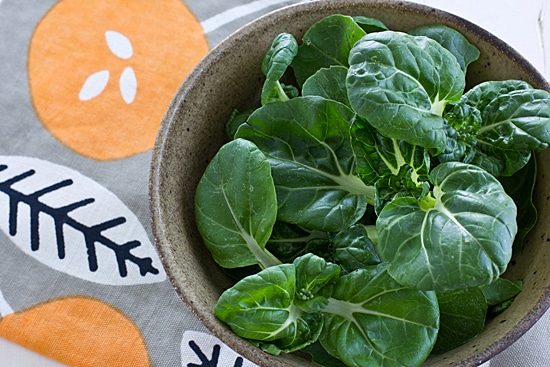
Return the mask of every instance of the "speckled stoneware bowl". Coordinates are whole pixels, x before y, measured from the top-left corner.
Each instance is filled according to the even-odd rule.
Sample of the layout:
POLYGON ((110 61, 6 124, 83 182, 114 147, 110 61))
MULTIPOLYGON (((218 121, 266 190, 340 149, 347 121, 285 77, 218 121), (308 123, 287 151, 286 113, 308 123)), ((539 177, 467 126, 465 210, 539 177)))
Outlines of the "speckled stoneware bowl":
MULTIPOLYGON (((162 122, 153 155, 150 177, 150 202, 153 230, 158 250, 170 279, 177 292, 195 314, 212 333, 245 357, 262 366, 309 366, 309 362, 301 355, 282 355, 277 357, 266 354, 235 335, 214 317, 213 310, 219 295, 233 283, 218 267, 203 244, 195 223, 194 200, 196 186, 209 161, 225 141, 224 125, 233 108, 245 109, 258 99, 263 79, 260 69, 261 61, 273 38, 280 32, 291 32, 299 40, 310 25, 324 17, 336 13, 367 16, 380 19, 391 29, 404 31, 428 23, 443 23, 460 31, 481 50, 481 58, 469 67, 468 82, 472 84, 485 80, 522 79, 541 89, 549 89, 545 80, 525 59, 503 42, 479 27, 453 15, 428 7, 405 2, 386 1, 333 0, 308 2, 284 8, 259 19, 236 32, 209 53, 192 72, 174 97, 162 122)), ((474 340, 446 354, 429 358, 425 366, 476 366, 496 355, 525 333, 550 306, 550 181, 545 177, 550 175, 550 150, 539 155, 538 182, 534 199, 540 215, 539 222, 526 240, 525 250, 510 266, 506 276, 512 279, 524 279, 524 290, 508 310, 489 322, 484 332, 474 340)))

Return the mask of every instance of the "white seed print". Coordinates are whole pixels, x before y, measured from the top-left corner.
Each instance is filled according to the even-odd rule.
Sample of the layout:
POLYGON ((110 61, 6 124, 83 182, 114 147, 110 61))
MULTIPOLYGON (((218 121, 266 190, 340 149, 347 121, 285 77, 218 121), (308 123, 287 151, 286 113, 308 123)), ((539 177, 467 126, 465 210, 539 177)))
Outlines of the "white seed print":
POLYGON ((109 79, 109 74, 110 74, 108 70, 103 70, 94 73, 89 76, 84 83, 79 93, 79 99, 82 101, 87 101, 92 99, 96 97, 101 94, 106 87, 109 79))
POLYGON ((133 53, 133 47, 131 42, 126 36, 121 33, 115 31, 107 30, 105 34, 106 41, 111 52, 121 59, 128 59, 132 57, 133 53))
MULTIPOLYGON (((79 99, 82 101, 87 101, 99 96, 105 90, 110 78, 110 70, 102 70, 89 75, 85 81, 79 93, 79 99)), ((115 31, 109 30, 105 32, 105 39, 108 47, 112 54, 121 59, 128 60, 133 56, 133 47, 130 39, 123 34, 115 31)), ((119 79, 119 89, 122 97, 126 104, 130 104, 134 101, 137 91, 137 79, 134 71, 131 66, 127 66, 122 72, 119 79)))
POLYGON ((126 67, 122 73, 119 81, 120 91, 122 96, 124 100, 127 104, 131 104, 134 100, 136 95, 137 89, 137 80, 134 71, 131 67, 126 67))

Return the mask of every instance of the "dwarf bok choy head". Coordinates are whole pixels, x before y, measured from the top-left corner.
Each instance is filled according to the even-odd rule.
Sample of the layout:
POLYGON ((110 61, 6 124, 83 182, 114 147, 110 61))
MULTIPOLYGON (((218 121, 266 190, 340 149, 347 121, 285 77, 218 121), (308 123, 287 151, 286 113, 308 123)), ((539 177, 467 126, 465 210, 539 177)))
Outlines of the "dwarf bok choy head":
POLYGON ((548 223, 535 218, 547 218, 550 162, 547 158, 548 126, 528 123, 546 116, 548 85, 535 68, 503 42, 477 26, 445 12, 410 3, 336 0, 304 3, 283 8, 244 27, 213 49, 182 85, 164 116, 153 155, 150 190, 153 230, 163 263, 177 292, 210 331, 243 356, 262 366, 313 366, 306 354, 292 352, 305 347, 308 354, 343 358, 346 364, 365 363, 364 353, 348 353, 340 348, 342 334, 322 332, 325 327, 347 326, 356 331, 358 346, 370 340, 365 330, 387 330, 379 345, 389 352, 378 357, 417 365, 433 350, 423 365, 436 366, 444 361, 450 365, 473 366, 499 352, 524 333, 550 304, 547 264, 550 259, 550 246, 546 246, 548 223), (477 338, 458 347, 453 335, 434 345, 436 331, 459 301, 474 304, 467 327, 477 338), (265 301, 264 306, 277 299, 276 321, 256 330, 261 313, 235 307, 235 299, 255 301, 265 292, 258 284, 265 281, 280 296, 265 301), (334 64, 315 54, 320 29, 311 26, 334 13, 330 21, 344 31, 332 32, 326 42, 343 46, 328 55, 334 64), (207 225, 234 218, 225 232, 205 235, 207 225), (504 313, 495 308, 520 289, 520 279, 524 289, 504 313), (416 343, 396 339, 393 347, 384 342, 406 332, 416 343), (221 147, 239 158, 237 164, 217 154, 221 147), (453 29, 465 37, 458 42, 445 43, 453 29), (236 321, 242 316, 255 322, 245 329, 236 321), (217 246, 220 237, 223 243, 239 243, 226 251, 217 246), (202 185, 211 185, 212 196, 196 190, 202 185), (253 343, 233 334, 239 327, 253 343), (421 71, 435 67, 440 78, 421 71), (208 224, 209 212, 221 216, 208 224), (375 217, 379 221, 373 226, 362 225, 375 217), (242 284, 235 280, 253 274, 242 284), (229 176, 240 177, 238 186, 229 176), (400 298, 402 307, 391 306, 400 298), (282 102, 288 109, 275 109, 282 102), (453 268, 445 259, 455 259, 453 268), (392 318, 377 319, 382 314, 392 318))

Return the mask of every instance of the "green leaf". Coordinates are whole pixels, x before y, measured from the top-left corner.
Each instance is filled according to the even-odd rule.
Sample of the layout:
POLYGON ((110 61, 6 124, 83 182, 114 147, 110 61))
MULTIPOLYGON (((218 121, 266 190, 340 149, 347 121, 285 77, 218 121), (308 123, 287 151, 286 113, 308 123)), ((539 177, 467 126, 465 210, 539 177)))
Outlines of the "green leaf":
POLYGON ((283 262, 292 262, 294 259, 307 253, 314 254, 330 262, 334 262, 341 267, 343 271, 349 272, 368 265, 374 265, 380 263, 380 259, 376 251, 373 243, 369 236, 368 227, 361 224, 356 224, 345 230, 330 235, 324 232, 316 231, 309 231, 301 227, 287 223, 281 222, 277 222, 274 228, 273 234, 266 247, 272 253, 283 262))
POLYGON ((419 291, 401 286, 388 275, 383 264, 355 271, 339 278, 335 285, 328 306, 323 310, 324 326, 319 340, 327 352, 336 358, 341 359, 346 365, 353 366, 375 367, 420 366, 427 357, 435 342, 439 325, 439 312, 435 293, 419 291))
POLYGON ((347 367, 344 363, 338 359, 331 356, 323 347, 318 341, 305 347, 302 351, 310 355, 313 362, 317 365, 325 367, 347 367))
POLYGON ((289 99, 298 97, 300 94, 300 90, 299 92, 298 88, 291 84, 288 84, 280 83, 283 90, 286 95, 289 99))
POLYGON ((248 266, 241 267, 235 268, 224 268, 222 267, 221 269, 226 275, 235 280, 240 280, 247 276, 258 273, 262 268, 258 265, 250 265, 248 266))
POLYGON ((369 33, 388 30, 387 26, 384 23, 377 19, 363 16, 352 16, 353 20, 367 33, 369 33))
POLYGON ((476 144, 476 146, 481 148, 477 149, 476 153, 470 163, 480 167, 497 177, 503 177, 513 175, 524 167, 529 161, 532 155, 531 150, 510 150, 500 149, 493 146, 476 144))
POLYGON ((322 327, 323 322, 320 313, 306 313, 294 305, 296 286, 296 273, 294 264, 284 264, 262 270, 257 274, 249 276, 240 281, 236 285, 222 293, 215 308, 215 315, 222 321, 229 325, 236 334, 244 338, 250 339, 265 350, 273 354, 277 354, 281 351, 290 352, 301 348, 317 339, 322 327))
POLYGON ((340 270, 338 266, 327 262, 311 253, 296 259, 293 264, 283 264, 265 269, 256 274, 247 277, 241 280, 231 288, 222 293, 215 308, 215 315, 222 321, 229 325, 236 334, 251 341, 269 353, 291 352, 302 348, 316 341, 322 329, 323 319, 320 312, 328 303, 327 299, 318 294, 323 288, 331 284, 339 275, 340 270))
POLYGON ((476 135, 478 142, 502 149, 523 150, 541 150, 547 148, 550 141, 550 94, 546 91, 534 89, 527 89, 514 91, 504 95, 500 95, 489 103, 481 110, 483 125, 476 135))
POLYGON ((516 216, 517 210, 513 201, 505 192, 501 184, 491 175, 477 166, 451 162, 441 164, 435 167, 430 174, 430 180, 434 187, 432 195, 421 201, 411 197, 398 198, 387 204, 380 213, 376 226, 378 234, 378 249, 382 260, 388 263, 388 272, 401 284, 418 289, 443 291, 491 283, 503 273, 511 257, 513 240, 517 231, 516 216))
POLYGON ((439 293, 437 295, 440 313, 440 325, 438 337, 432 353, 441 354, 453 349, 465 343, 479 335, 484 329, 487 310, 487 304, 483 293, 478 287, 471 287, 439 293))
POLYGON ((522 291, 522 280, 511 281, 507 279, 503 278, 499 278, 490 284, 481 286, 480 288, 483 293, 486 300, 488 306, 495 306, 514 298, 516 296, 522 291))
POLYGON ((465 88, 465 75, 454 55, 434 40, 421 36, 414 36, 392 31, 369 33, 355 44, 350 52, 347 82, 348 97, 352 107, 358 115, 364 118, 375 128, 386 136, 437 151, 442 151, 445 146, 444 120, 441 116, 447 103, 458 101, 465 88))
POLYGON ((389 174, 379 179, 375 185, 375 210, 378 214, 383 209, 385 205, 399 197, 412 197, 421 202, 430 194, 430 185, 428 181, 415 182, 415 172, 412 167, 406 165, 401 167, 397 174, 389 174))
MULTIPOLYGON (((480 160, 480 153, 476 148, 475 132, 481 127, 482 121, 480 112, 474 107, 464 104, 456 104, 449 111, 445 113, 445 118, 447 123, 445 126, 447 136, 445 149, 437 155, 438 162, 460 162, 468 164, 480 160)), ((503 164, 498 160, 494 164, 500 167, 503 164)), ((494 171, 484 168, 492 173, 494 171)))
POLYGON ((441 161, 459 160, 465 163, 470 163, 480 166, 496 176, 510 176, 522 168, 530 159, 531 151, 546 149, 550 143, 550 94, 542 90, 534 89, 526 82, 514 80, 488 81, 477 85, 470 90, 445 114, 445 118, 457 133, 455 139, 458 145, 462 144, 470 147, 476 154, 465 157, 456 156, 446 157, 439 157, 441 161))
POLYGON ((368 202, 374 203, 374 187, 365 185, 355 174, 355 159, 350 142, 349 129, 355 115, 348 107, 338 102, 319 97, 308 96, 295 98, 288 101, 269 104, 257 110, 249 117, 248 122, 240 127, 236 136, 250 140, 256 144, 267 157, 271 166, 277 194, 279 220, 300 225, 306 228, 329 232, 337 232, 350 226, 363 216, 368 202))
POLYGON ((316 73, 306 80, 301 91, 303 96, 319 96, 327 99, 331 99, 342 103, 348 106, 350 105, 347 95, 345 83, 347 74, 347 68, 342 66, 330 66, 332 67, 319 69, 316 73))
POLYGON ((266 78, 262 89, 261 98, 262 105, 276 101, 283 100, 288 100, 288 97, 279 81, 282 77, 298 52, 298 44, 295 38, 291 34, 285 33, 281 33, 274 39, 270 48, 264 57, 261 68, 266 78))
POLYGON ((270 167, 263 153, 252 143, 243 139, 236 139, 223 146, 209 164, 197 187, 195 201, 195 211, 198 228, 205 244, 212 254, 215 261, 223 267, 232 268, 258 264, 263 268, 281 263, 264 248, 269 238, 276 219, 277 209, 276 195, 270 167))
POLYGON ((409 144, 404 141, 389 138, 381 134, 366 121, 359 118, 352 123, 351 132, 352 146, 357 159, 357 172, 366 184, 373 184, 381 178, 387 175, 397 175, 400 171, 402 167, 407 166, 413 168, 411 179, 416 183, 419 181, 426 180, 430 166, 430 156, 422 147, 409 144))
POLYGON ((494 317, 503 312, 510 307, 517 295, 522 291, 523 283, 521 280, 511 281, 504 278, 498 278, 496 281, 488 285, 481 286, 480 288, 485 297, 489 307, 487 313, 487 317, 494 317))
POLYGON ((523 249, 523 243, 527 235, 535 225, 538 219, 538 213, 533 201, 533 195, 537 172, 537 163, 535 155, 531 155, 531 158, 527 164, 513 175, 508 177, 498 178, 505 190, 513 198, 518 210, 517 218, 518 228, 518 232, 515 238, 513 246, 513 257, 519 254, 523 249))
POLYGON ((360 38, 366 34, 364 30, 349 16, 337 14, 327 17, 314 24, 308 29, 303 38, 303 42, 299 47, 298 53, 292 64, 297 81, 300 86, 312 75, 318 70, 322 68, 327 68, 333 65, 347 66, 349 52, 352 47, 360 38))
POLYGON ((479 58, 480 54, 479 50, 473 45, 459 32, 442 24, 430 24, 421 26, 410 31, 409 34, 417 36, 426 36, 436 41, 452 53, 457 59, 463 71, 465 72, 469 64, 479 58))
POLYGON ((333 237, 334 257, 334 262, 340 266, 346 273, 371 265, 375 265, 381 262, 379 257, 372 242, 369 238, 366 228, 362 224, 357 224, 344 231, 338 233, 333 237))
POLYGON ((273 228, 272 234, 266 246, 267 249, 274 255, 283 262, 292 262, 297 257, 305 254, 308 250, 308 244, 312 241, 326 241, 328 247, 329 239, 327 233, 319 231, 307 229, 294 224, 278 221, 277 221, 273 228))
POLYGON ((464 94, 461 98, 459 104, 465 103, 481 111, 493 100, 500 96, 506 95, 512 92, 524 90, 530 90, 534 88, 527 82, 519 80, 505 80, 501 81, 490 81, 482 82, 476 85, 464 94))
POLYGON ((308 242, 306 246, 305 251, 316 255, 330 262, 334 262, 334 250, 333 245, 330 238, 326 239, 314 239, 308 242))
POLYGON ((237 109, 233 110, 226 123, 226 134, 229 140, 233 140, 236 132, 241 124, 245 123, 249 116, 253 111, 261 106, 259 102, 251 108, 241 112, 237 109))
POLYGON ((324 287, 331 283, 340 276, 340 267, 335 264, 327 262, 321 257, 308 253, 298 258, 293 262, 296 270, 296 292, 295 303, 298 307, 307 312, 313 312, 320 311, 325 308, 328 302, 326 298, 318 295, 324 287))

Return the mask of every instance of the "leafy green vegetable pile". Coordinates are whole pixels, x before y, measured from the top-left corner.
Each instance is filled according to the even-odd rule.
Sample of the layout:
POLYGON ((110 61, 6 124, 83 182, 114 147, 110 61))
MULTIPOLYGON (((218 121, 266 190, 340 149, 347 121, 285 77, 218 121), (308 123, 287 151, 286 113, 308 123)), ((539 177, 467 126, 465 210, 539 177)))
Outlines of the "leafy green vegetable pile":
POLYGON ((227 123, 228 140, 209 164, 196 191, 196 221, 204 241, 217 263, 240 280, 220 297, 214 313, 237 334, 272 354, 304 350, 319 364, 334 366, 420 366, 430 353, 443 353, 473 338, 483 329, 486 318, 503 311, 521 290, 521 281, 512 282, 500 277, 514 254, 521 250, 523 238, 536 221, 536 211, 531 201, 536 169, 533 151, 545 149, 550 142, 550 95, 519 80, 485 81, 465 91, 467 65, 479 58, 479 51, 460 33, 443 25, 426 25, 406 33, 388 30, 382 22, 372 18, 332 15, 313 25, 305 34, 301 46, 291 34, 283 33, 275 38, 263 61, 262 70, 266 77, 259 103, 247 112, 235 111, 227 123))

